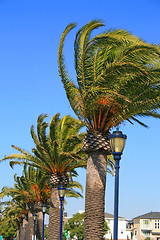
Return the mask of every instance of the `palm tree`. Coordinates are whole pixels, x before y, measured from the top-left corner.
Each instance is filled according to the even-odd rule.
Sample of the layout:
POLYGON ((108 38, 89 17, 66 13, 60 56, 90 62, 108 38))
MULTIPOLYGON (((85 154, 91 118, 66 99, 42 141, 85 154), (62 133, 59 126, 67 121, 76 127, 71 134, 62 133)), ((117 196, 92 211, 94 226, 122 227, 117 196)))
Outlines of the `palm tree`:
MULTIPOLYGON (((9 209, 6 209, 2 212, 3 216, 3 217, 1 221, 0 228, 0 232, 1 234, 6 240, 14 238, 16 236, 17 226, 15 222, 16 218, 17 217, 10 217, 10 215, 8 215, 8 211, 7 210, 9 209)), ((16 239, 19 240, 19 239, 20 238, 16 239)))
POLYGON ((64 49, 64 43, 66 36, 77 24, 69 24, 64 31, 60 39, 58 54, 59 73, 71 106, 78 118, 84 123, 87 128, 87 132, 83 142, 83 150, 88 153, 86 188, 85 213, 85 240, 98 240, 103 239, 104 231, 104 202, 106 179, 106 157, 111 151, 109 141, 109 137, 110 131, 113 127, 118 126, 125 120, 131 123, 136 122, 144 126, 147 126, 140 121, 139 117, 151 116, 156 118, 160 117, 159 111, 160 103, 160 49, 158 45, 149 44, 137 37, 124 30, 118 29, 106 31, 91 38, 92 30, 96 29, 104 25, 102 21, 97 20, 93 20, 81 28, 76 35, 74 45, 74 53, 76 77, 76 82, 71 81, 65 64, 63 51, 64 49))
POLYGON ((15 180, 16 184, 14 186, 13 191, 18 190, 13 197, 13 199, 17 200, 22 199, 25 203, 27 207, 28 211, 28 223, 26 227, 26 234, 28 239, 31 239, 33 234, 34 234, 33 223, 33 215, 36 214, 38 215, 37 222, 37 239, 41 239, 43 215, 42 217, 42 205, 44 204, 47 206, 49 206, 51 195, 50 187, 48 184, 47 179, 48 181, 48 176, 39 169, 35 169, 34 167, 25 165, 24 167, 23 174, 20 178, 15 175, 15 180))
POLYGON ((49 182, 51 186, 51 205, 49 215, 49 236, 48 240, 57 240, 59 235, 59 198, 57 188, 60 184, 67 186, 72 176, 78 176, 75 169, 78 167, 82 167, 86 166, 86 161, 84 157, 84 153, 81 153, 82 141, 84 134, 79 132, 83 125, 80 121, 73 118, 67 115, 60 119, 59 114, 55 114, 52 118, 49 125, 44 120, 48 115, 39 115, 37 122, 37 134, 35 131, 33 125, 31 128, 31 135, 33 139, 36 147, 32 150, 32 154, 16 146, 11 146, 21 153, 16 154, 12 154, 4 157, 1 161, 11 159, 10 164, 12 167, 16 164, 27 164, 36 167, 47 174, 50 178, 49 182), (48 132, 46 131, 48 126, 48 132))
MULTIPOLYGON (((36 212, 38 215, 38 220, 37 218, 38 226, 37 235, 37 239, 41 240, 42 218, 42 205, 44 201, 46 205, 50 198, 50 189, 44 178, 44 174, 40 173, 39 169, 34 169, 30 166, 27 170, 27 166, 24 166, 24 172, 23 170, 24 175, 22 177, 18 177, 15 173, 14 178, 15 182, 14 187, 5 187, 3 188, 1 194, 0 192, 0 197, 3 198, 4 196, 8 196, 12 197, 12 201, 15 205, 15 211, 17 211, 17 206, 21 206, 23 204, 24 207, 23 210, 20 207, 20 214, 19 212, 20 217, 19 217, 21 221, 19 221, 19 231, 16 233, 19 233, 20 237, 20 239, 24 239, 24 235, 26 234, 27 239, 32 239, 32 235, 34 234, 33 223, 33 216, 36 212), (27 222, 26 220, 27 217, 27 222)), ((14 215, 14 212, 12 211, 12 215, 14 215)))
MULTIPOLYGON (((27 239, 31 239, 33 234, 33 214, 37 213, 38 216, 37 221, 37 239, 41 239, 42 227, 42 205, 44 204, 49 207, 51 195, 51 190, 48 184, 48 176, 39 170, 34 168, 30 166, 25 165, 24 168, 22 177, 18 177, 15 173, 14 178, 15 182, 14 187, 4 187, 0 195, 0 199, 6 196, 10 196, 12 198, 12 202, 8 202, 2 203, 11 207, 10 214, 12 217, 16 214, 18 217, 18 221, 16 221, 18 228, 17 234, 18 238, 23 239, 25 234, 27 239)), ((71 181, 73 182, 69 182, 66 192, 66 197, 73 197, 78 198, 83 196, 77 191, 73 189, 79 189, 83 191, 82 185, 76 181, 71 181)))
MULTIPOLYGON (((10 234, 15 235, 16 235, 16 239, 19 240, 24 239, 23 235, 24 231, 23 232, 24 223, 24 219, 23 215, 27 213, 26 206, 24 203, 25 202, 19 201, 10 200, 8 201, 2 202, 2 204, 4 207, 4 209, 2 213, 3 214, 2 223, 2 227, 4 235, 4 237, 9 237, 10 234)), ((9 188, 7 188, 7 187, 2 189, 1 196, 1 198, 3 194, 5 197, 5 194, 9 196, 9 188)), ((10 196, 12 196, 14 192, 10 192, 10 196)))

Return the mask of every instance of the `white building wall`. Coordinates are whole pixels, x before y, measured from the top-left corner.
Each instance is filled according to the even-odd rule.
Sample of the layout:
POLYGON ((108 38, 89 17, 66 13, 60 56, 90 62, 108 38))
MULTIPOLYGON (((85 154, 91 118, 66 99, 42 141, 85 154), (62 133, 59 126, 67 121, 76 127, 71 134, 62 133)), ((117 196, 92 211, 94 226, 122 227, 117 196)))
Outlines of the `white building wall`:
MULTIPOLYGON (((118 239, 120 239, 127 240, 129 238, 130 240, 131 233, 127 228, 127 220, 124 218, 119 218, 118 221, 118 239), (128 235, 128 238, 127 237, 128 235)), ((114 219, 106 219, 107 222, 110 230, 109 230, 107 234, 105 234, 105 239, 113 239, 113 233, 114 223, 114 219)))

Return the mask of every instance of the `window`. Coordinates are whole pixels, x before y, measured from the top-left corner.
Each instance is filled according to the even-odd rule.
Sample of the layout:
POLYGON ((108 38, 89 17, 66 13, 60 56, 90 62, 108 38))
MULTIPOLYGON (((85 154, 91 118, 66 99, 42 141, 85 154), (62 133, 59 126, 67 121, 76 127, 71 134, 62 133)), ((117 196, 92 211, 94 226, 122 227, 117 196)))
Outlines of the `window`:
POLYGON ((146 236, 150 236, 150 231, 142 231, 143 235, 146 236))
POLYGON ((155 229, 160 229, 160 220, 155 220, 155 229))
POLYGON ((143 220, 143 225, 149 225, 149 220, 145 220, 147 219, 143 220))

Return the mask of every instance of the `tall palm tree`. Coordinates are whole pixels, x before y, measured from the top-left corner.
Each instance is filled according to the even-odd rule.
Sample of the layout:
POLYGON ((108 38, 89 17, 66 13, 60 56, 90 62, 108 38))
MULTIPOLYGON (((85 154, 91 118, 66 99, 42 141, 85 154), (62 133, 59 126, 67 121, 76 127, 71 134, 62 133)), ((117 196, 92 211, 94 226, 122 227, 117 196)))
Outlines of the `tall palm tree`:
POLYGON ((91 38, 92 30, 96 29, 104 25, 102 21, 97 20, 93 20, 81 28, 76 35, 74 45, 74 53, 76 77, 75 83, 70 78, 65 64, 63 51, 64 49, 64 43, 66 36, 77 24, 69 24, 64 31, 60 39, 58 53, 59 73, 71 106, 77 116, 87 126, 87 133, 83 142, 83 150, 88 153, 86 186, 85 217, 85 240, 98 240, 103 239, 104 211, 104 202, 106 179, 106 155, 110 154, 109 134, 111 129, 126 120, 131 123, 136 122, 144 126, 147 126, 140 121, 139 117, 151 116, 156 118, 160 117, 159 109, 160 105, 160 49, 158 45, 149 44, 137 37, 124 30, 118 29, 106 31, 91 38))
POLYGON ((49 240, 57 240, 59 235, 59 198, 57 188, 60 184, 67 186, 71 177, 77 175, 75 168, 82 167, 86 166, 86 161, 83 154, 81 152, 82 140, 84 134, 79 132, 83 125, 80 121, 73 118, 68 115, 64 116, 61 120, 59 114, 55 114, 52 118, 49 125, 44 120, 48 115, 39 115, 37 122, 37 131, 36 133, 33 125, 31 128, 31 135, 33 139, 36 147, 32 150, 32 154, 16 146, 11 146, 21 153, 16 154, 12 154, 4 157, 1 161, 5 160, 10 159, 10 165, 13 166, 16 164, 26 164, 31 165, 40 169, 47 174, 50 178, 49 182, 51 186, 51 197, 52 203, 50 208, 49 219, 49 240))

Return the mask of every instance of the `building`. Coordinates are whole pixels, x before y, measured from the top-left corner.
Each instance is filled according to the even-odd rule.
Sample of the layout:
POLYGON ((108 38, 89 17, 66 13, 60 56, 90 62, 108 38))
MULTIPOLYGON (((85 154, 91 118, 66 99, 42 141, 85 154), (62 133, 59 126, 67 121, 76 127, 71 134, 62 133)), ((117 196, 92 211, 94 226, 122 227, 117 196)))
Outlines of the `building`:
POLYGON ((151 240, 160 240, 160 212, 150 212, 133 218, 132 227, 132 239, 135 240, 146 240, 144 239, 151 240))
MULTIPOLYGON (((129 222, 126 218, 120 217, 118 217, 118 240, 126 240, 131 239, 131 228, 127 227, 129 226, 129 222)), ((105 234, 104 239, 109 240, 113 239, 113 231, 114 219, 114 215, 107 213, 105 213, 105 220, 108 224, 109 230, 107 234, 105 234)), ((67 221, 72 217, 67 217, 67 213, 65 213, 64 218, 64 224, 68 222, 67 221)), ((79 211, 79 213, 84 213, 84 211, 79 211)))
MULTIPOLYGON (((122 217, 118 217, 118 240, 124 240, 131 239, 131 228, 128 228, 129 224, 128 226, 128 220, 126 218, 122 217)), ((107 213, 105 213, 105 219, 108 224, 109 230, 107 234, 105 234, 105 239, 113 239, 113 235, 114 221, 114 215, 107 213)))
MULTIPOLYGON (((129 221, 129 220, 123 217, 118 217, 118 240, 160 240, 160 212, 150 212, 136 217, 129 221)), ((114 215, 107 213, 105 213, 105 219, 108 224, 109 230, 107 234, 105 234, 105 239, 108 240, 114 239, 113 238, 114 219, 114 215)), ((66 217, 68 216, 66 214, 64 217, 64 222, 68 221, 70 217, 66 217)))

